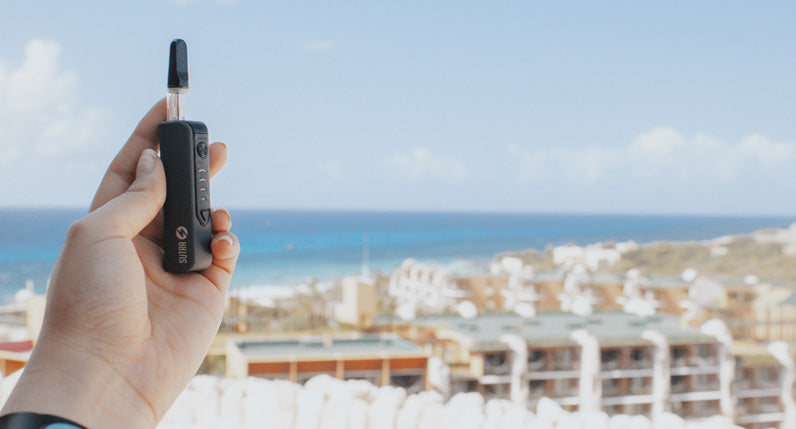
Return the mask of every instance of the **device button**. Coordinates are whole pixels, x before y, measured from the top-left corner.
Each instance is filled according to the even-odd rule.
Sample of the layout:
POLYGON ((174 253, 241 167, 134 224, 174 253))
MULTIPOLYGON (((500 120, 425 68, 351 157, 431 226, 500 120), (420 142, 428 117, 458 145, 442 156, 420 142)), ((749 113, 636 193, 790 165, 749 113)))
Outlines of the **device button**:
POLYGON ((197 146, 196 150, 199 157, 204 158, 207 156, 208 152, 208 147, 207 143, 203 142, 200 142, 197 146))
POLYGON ((200 220, 204 226, 209 221, 211 214, 211 210, 207 209, 200 211, 200 220))

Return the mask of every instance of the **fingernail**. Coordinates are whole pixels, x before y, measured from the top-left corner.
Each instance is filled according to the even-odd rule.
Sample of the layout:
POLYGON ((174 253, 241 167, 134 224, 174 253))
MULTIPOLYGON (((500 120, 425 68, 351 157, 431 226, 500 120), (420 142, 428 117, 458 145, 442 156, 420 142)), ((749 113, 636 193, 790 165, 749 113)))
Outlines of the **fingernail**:
POLYGON ((226 143, 221 142, 217 142, 222 145, 225 149, 229 147, 225 144, 226 143))
POLYGON ((223 236, 221 236, 219 240, 221 241, 225 241, 227 244, 223 247, 230 247, 233 245, 233 241, 230 236, 225 235, 223 236))
POLYGON ((151 149, 145 149, 142 153, 137 168, 137 176, 144 176, 149 174, 154 171, 155 165, 155 161, 156 153, 151 149))

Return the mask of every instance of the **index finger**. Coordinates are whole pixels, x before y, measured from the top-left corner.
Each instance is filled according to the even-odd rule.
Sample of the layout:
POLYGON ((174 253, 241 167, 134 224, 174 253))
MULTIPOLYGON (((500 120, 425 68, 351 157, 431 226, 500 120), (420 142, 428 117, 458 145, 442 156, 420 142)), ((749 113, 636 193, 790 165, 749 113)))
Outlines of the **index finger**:
POLYGON ((164 97, 154 105, 140 122, 129 139, 116 156, 110 165, 96 193, 91 205, 91 212, 127 190, 130 185, 135 179, 135 169, 141 152, 146 149, 158 150, 158 124, 166 119, 166 102, 164 97))

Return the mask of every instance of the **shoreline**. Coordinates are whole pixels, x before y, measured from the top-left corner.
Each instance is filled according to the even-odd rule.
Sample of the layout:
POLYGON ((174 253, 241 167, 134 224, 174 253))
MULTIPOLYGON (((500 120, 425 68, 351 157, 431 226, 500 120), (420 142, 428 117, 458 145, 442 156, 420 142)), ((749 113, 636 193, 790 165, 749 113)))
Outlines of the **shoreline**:
MULTIPOLYGON (((232 289, 295 287, 310 278, 323 282, 331 282, 362 271, 363 230, 368 236, 371 272, 389 273, 408 258, 434 264, 458 274, 482 273, 497 255, 542 252, 555 246, 571 243, 582 245, 633 240, 643 246, 665 244, 681 246, 691 244, 705 245, 726 236, 728 231, 739 231, 732 236, 745 237, 791 225, 793 219, 778 216, 756 217, 751 216, 673 215, 554 214, 398 212, 334 212, 326 218, 321 211, 282 212, 247 210, 236 223, 234 230, 242 237, 243 252, 233 279, 232 289), (294 243, 295 247, 286 250, 285 243, 294 243)), ((58 255, 70 220, 61 215, 65 210, 33 209, 42 216, 11 216, 10 222, 18 227, 0 234, 0 294, 4 300, 9 298, 30 279, 34 280, 36 293, 44 293, 47 279, 58 255)))

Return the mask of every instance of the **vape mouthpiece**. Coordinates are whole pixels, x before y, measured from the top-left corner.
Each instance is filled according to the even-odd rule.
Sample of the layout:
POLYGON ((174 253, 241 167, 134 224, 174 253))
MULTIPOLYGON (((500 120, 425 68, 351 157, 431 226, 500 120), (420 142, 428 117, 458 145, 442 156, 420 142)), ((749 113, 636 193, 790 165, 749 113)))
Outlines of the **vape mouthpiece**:
POLYGON ((187 89, 189 86, 187 48, 186 42, 181 39, 175 39, 171 42, 170 49, 168 83, 168 88, 183 88, 187 89))
POLYGON ((187 92, 189 87, 187 52, 187 44, 181 39, 174 39, 171 43, 170 48, 168 81, 167 108, 167 121, 184 120, 185 113, 182 104, 182 94, 187 92))

